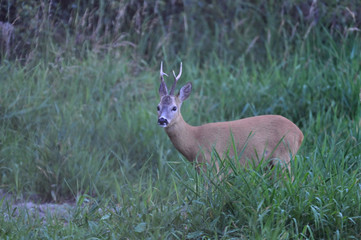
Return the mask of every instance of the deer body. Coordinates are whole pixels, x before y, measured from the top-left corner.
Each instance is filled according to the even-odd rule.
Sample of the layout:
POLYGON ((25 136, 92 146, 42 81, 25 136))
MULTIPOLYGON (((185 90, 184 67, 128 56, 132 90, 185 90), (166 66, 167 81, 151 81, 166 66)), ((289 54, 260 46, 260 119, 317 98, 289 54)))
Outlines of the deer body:
POLYGON ((182 87, 178 95, 174 96, 174 88, 181 74, 182 68, 181 64, 180 74, 176 77, 174 73, 175 81, 169 94, 163 78, 164 75, 161 64, 161 84, 159 92, 161 97, 160 103, 158 106, 158 124, 163 127, 176 149, 190 161, 199 164, 210 163, 212 149, 215 149, 222 159, 228 155, 232 157, 234 154, 234 144, 236 145, 237 153, 242 153, 240 160, 240 164, 245 164, 247 159, 257 162, 263 159, 268 159, 273 166, 276 162, 275 159, 283 161, 289 168, 289 163, 291 159, 297 152, 303 140, 303 135, 300 129, 293 123, 289 120, 279 115, 265 115, 247 118, 233 121, 209 123, 199 126, 191 126, 185 122, 180 112, 180 108, 182 103, 190 94, 192 86, 190 82, 182 87))

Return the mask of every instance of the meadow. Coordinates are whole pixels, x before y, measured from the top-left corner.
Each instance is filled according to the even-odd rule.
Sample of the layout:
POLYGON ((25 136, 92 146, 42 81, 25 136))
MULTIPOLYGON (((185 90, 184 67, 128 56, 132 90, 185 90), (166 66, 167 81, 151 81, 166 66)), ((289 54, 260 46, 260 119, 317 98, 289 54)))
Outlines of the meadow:
MULTIPOLYGON (((67 6, 55 1, 41 1, 40 10, 36 10, 37 1, 17 1, 26 7, 16 13, 21 17, 15 22, 11 38, 1 38, 0 93, 0 190, 8 196, 0 198, 0 239, 361 239, 361 65, 360 14, 357 2, 350 1, 302 5, 299 1, 269 1, 247 1, 223 3, 215 1, 123 1, 75 1, 67 6), (193 91, 182 107, 183 118, 192 125, 236 119, 265 114, 280 114, 290 119, 303 131, 305 138, 299 152, 292 162, 292 176, 282 177, 278 169, 267 170, 261 165, 242 168, 228 159, 213 158, 223 164, 223 171, 233 170, 233 175, 220 181, 214 171, 197 173, 192 164, 176 151, 162 128, 157 125, 156 107, 159 101, 159 68, 163 60, 165 72, 178 71, 179 62, 183 62, 183 74, 177 88, 189 81, 193 82, 193 91), (72 207, 62 216, 50 211, 44 215, 13 204, 26 201, 41 203, 69 203, 72 207)), ((170 77, 166 79, 168 85, 174 80, 170 77)), ((9 23, 12 16, 8 10, 9 23)))

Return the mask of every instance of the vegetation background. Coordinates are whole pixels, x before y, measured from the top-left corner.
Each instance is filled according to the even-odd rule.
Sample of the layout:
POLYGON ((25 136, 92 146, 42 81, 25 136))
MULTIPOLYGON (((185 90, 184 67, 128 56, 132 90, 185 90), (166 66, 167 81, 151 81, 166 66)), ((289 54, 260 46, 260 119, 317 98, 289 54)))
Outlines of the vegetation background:
POLYGON ((360 102, 361 76, 361 2, 354 0, 337 1, 261 0, 224 1, 204 0, 130 0, 118 1, 92 0, 88 1, 52 0, 47 1, 1 0, 0 5, 0 188, 7 195, 0 199, 0 238, 5 239, 361 239, 361 111, 360 102), (156 123, 156 106, 158 102, 159 68, 162 59, 168 73, 183 61, 184 71, 181 82, 193 81, 193 94, 182 107, 183 116, 190 124, 197 125, 207 122, 231 120, 261 114, 281 114, 296 123, 304 133, 305 140, 292 165, 293 178, 270 178, 261 166, 237 167, 228 159, 213 158, 223 163, 225 171, 231 167, 234 171, 232 178, 219 182, 212 172, 197 174, 190 163, 177 153, 164 132, 156 123), (44 214, 18 207, 17 203, 27 200, 36 202, 71 203, 65 214, 48 211, 44 214))

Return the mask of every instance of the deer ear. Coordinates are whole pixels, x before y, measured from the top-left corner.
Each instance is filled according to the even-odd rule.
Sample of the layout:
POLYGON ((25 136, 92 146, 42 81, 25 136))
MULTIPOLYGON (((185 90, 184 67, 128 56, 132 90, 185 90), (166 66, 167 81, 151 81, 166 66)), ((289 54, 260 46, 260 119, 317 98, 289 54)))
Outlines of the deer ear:
POLYGON ((159 93, 160 97, 166 96, 168 93, 167 87, 165 83, 163 82, 161 82, 159 89, 159 93))
POLYGON ((181 101, 182 102, 186 100, 189 96, 191 92, 192 88, 192 83, 190 82, 188 83, 181 88, 179 93, 178 96, 178 97, 181 101))

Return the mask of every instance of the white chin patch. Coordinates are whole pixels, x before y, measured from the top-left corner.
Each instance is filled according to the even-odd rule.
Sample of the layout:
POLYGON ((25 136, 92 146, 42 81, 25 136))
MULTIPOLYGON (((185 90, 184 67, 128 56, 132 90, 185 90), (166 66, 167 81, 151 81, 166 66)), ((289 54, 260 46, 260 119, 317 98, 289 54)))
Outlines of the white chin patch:
POLYGON ((160 124, 158 123, 159 126, 164 128, 168 126, 168 124, 160 124))

